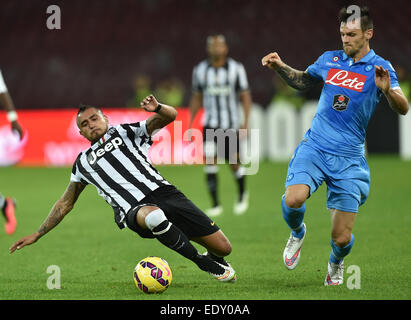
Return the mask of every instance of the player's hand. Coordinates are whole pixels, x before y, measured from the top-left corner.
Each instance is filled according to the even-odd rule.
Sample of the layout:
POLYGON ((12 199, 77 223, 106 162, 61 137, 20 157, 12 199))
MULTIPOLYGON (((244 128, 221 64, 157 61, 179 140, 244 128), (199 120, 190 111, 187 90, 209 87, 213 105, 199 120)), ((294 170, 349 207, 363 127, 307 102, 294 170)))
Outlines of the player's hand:
POLYGON ((11 121, 11 128, 12 130, 17 132, 19 134, 20 140, 22 139, 23 135, 23 131, 20 125, 17 121, 13 121, 12 123, 11 121))
POLYGON ((24 246, 29 245, 37 241, 39 237, 37 232, 33 234, 26 236, 22 238, 16 242, 9 248, 9 252, 12 253, 17 250, 19 250, 24 247, 24 246))
POLYGON ((380 66, 375 65, 375 83, 378 88, 380 88, 383 93, 387 93, 391 87, 389 71, 380 66))
POLYGON ((154 112, 158 106, 159 104, 155 97, 152 95, 148 95, 140 104, 140 106, 146 110, 146 111, 150 112, 154 112))
POLYGON ((278 52, 272 52, 274 53, 269 53, 269 54, 262 58, 262 65, 265 66, 266 66, 273 70, 277 70, 276 69, 284 64, 281 59, 277 53, 278 52))

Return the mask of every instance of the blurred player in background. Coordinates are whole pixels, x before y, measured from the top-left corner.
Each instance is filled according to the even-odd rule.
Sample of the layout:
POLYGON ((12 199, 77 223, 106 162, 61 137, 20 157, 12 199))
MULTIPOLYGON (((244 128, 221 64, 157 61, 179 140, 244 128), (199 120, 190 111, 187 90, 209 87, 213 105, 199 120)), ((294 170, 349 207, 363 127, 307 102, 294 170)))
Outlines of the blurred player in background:
POLYGON ((305 202, 324 181, 327 186, 327 207, 330 211, 332 223, 331 238, 331 252, 329 256, 328 269, 324 285, 339 285, 343 284, 344 257, 348 255, 354 244, 353 228, 358 209, 366 200, 369 193, 370 175, 364 152, 364 145, 366 128, 378 102, 384 94, 392 109, 399 114, 404 115, 408 112, 408 102, 398 84, 396 73, 390 63, 379 56, 370 48, 370 40, 373 35, 373 23, 367 7, 350 6, 342 9, 339 14, 340 28, 343 50, 327 51, 304 71, 295 70, 283 62, 278 53, 274 52, 269 54, 262 59, 262 64, 277 72, 291 87, 304 91, 320 81, 324 83, 317 110, 310 128, 297 148, 289 164, 285 185, 286 189, 281 204, 284 219, 292 231, 283 254, 283 259, 287 268, 291 270, 296 267, 300 259, 301 249, 306 233, 306 227, 304 223, 305 202))
POLYGON ((205 170, 208 188, 212 199, 212 208, 206 210, 206 214, 212 217, 220 215, 223 210, 218 198, 217 177, 218 168, 217 163, 217 156, 224 152, 224 157, 228 161, 235 176, 238 187, 238 199, 234 206, 234 214, 244 214, 248 208, 249 195, 245 188, 245 169, 239 162, 239 140, 246 137, 238 135, 245 133, 242 129, 247 129, 250 109, 252 102, 246 72, 242 64, 228 57, 228 48, 224 35, 218 35, 210 35, 207 39, 207 47, 208 59, 201 62, 194 68, 192 79, 192 96, 190 102, 191 118, 190 129, 197 113, 203 105, 205 112, 205 117, 203 133, 204 153, 206 160, 205 170), (241 102, 244 117, 242 124, 240 115, 239 102, 241 102), (220 139, 222 135, 226 136, 220 139), (223 152, 217 151, 223 149, 223 152))
POLYGON ((163 178, 148 160, 148 150, 152 144, 151 136, 165 126, 175 120, 177 112, 173 107, 159 104, 153 95, 149 95, 141 104, 144 110, 157 113, 142 122, 112 126, 108 124, 108 119, 99 108, 91 106, 82 106, 77 113, 77 124, 80 130, 80 134, 91 142, 91 147, 80 153, 74 164, 69 185, 60 199, 56 202, 44 223, 40 227, 38 231, 17 241, 10 249, 11 253, 25 246, 33 243, 56 226, 72 209, 80 194, 88 184, 94 185, 100 195, 114 208, 115 220, 120 229, 127 227, 145 238, 156 238, 164 245, 192 261, 202 270, 208 272, 219 281, 234 281, 236 277, 235 270, 222 258, 232 252, 231 244, 219 227, 176 188, 163 178), (206 254, 199 254, 195 247, 191 244, 190 240, 197 242, 209 250, 206 254))
MULTIPOLYGON (((5 109, 7 113, 7 117, 11 125, 11 129, 19 134, 21 140, 23 134, 22 129, 18 121, 18 117, 14 105, 3 78, 1 70, 0 71, 0 103, 5 109)), ((6 222, 4 227, 7 234, 12 234, 15 232, 17 225, 17 221, 15 215, 15 199, 8 197, 4 197, 0 192, 0 207, 5 218, 6 222)))

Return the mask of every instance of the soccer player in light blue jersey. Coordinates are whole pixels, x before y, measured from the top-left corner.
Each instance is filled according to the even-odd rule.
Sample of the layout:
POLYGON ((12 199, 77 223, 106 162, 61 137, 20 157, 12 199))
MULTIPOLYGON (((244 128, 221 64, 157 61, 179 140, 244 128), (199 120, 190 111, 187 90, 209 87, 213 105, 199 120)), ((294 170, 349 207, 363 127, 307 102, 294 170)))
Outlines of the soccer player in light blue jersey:
POLYGON ((364 154, 365 133, 369 121, 379 100, 384 95, 392 109, 399 114, 404 115, 408 112, 408 102, 398 83, 396 74, 390 62, 377 55, 370 47, 370 40, 373 35, 373 23, 367 7, 350 6, 342 9, 339 14, 341 39, 344 50, 327 51, 318 58, 316 62, 303 71, 296 70, 284 63, 275 51, 262 58, 262 65, 276 71, 291 87, 301 90, 305 90, 320 82, 324 83, 317 110, 310 128, 297 148, 289 164, 285 186, 286 190, 282 198, 281 205, 284 219, 292 231, 283 254, 283 259, 286 267, 291 270, 295 268, 299 261, 303 242, 307 229, 304 223, 305 202, 324 181, 327 186, 327 207, 331 214, 332 226, 330 243, 331 247, 325 286, 343 284, 344 257, 348 255, 354 244, 353 228, 358 209, 368 198, 370 179, 369 169, 364 154))

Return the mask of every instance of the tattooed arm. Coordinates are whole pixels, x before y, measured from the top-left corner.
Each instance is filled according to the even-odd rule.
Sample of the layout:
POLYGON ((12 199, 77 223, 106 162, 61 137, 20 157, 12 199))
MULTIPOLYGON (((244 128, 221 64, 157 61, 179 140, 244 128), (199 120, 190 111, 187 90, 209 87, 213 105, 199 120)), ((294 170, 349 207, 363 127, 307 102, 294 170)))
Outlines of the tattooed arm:
POLYGON ((21 239, 13 244, 10 248, 10 253, 13 253, 16 249, 20 249, 25 246, 31 244, 35 242, 44 235, 60 223, 63 219, 72 209, 80 194, 86 186, 80 183, 70 182, 66 190, 60 199, 55 203, 46 219, 40 227, 36 232, 21 239))
POLYGON ((154 96, 150 95, 144 99, 141 103, 141 107, 150 112, 156 112, 156 114, 147 119, 146 124, 148 134, 151 135, 157 130, 162 128, 175 120, 177 113, 176 109, 170 106, 162 104, 160 105, 154 96))
POLYGON ((285 80, 287 84, 294 88, 298 90, 306 90, 310 88, 322 80, 312 77, 307 71, 300 71, 292 68, 283 62, 279 56, 276 52, 266 55, 262 60, 262 65, 274 70, 285 80))

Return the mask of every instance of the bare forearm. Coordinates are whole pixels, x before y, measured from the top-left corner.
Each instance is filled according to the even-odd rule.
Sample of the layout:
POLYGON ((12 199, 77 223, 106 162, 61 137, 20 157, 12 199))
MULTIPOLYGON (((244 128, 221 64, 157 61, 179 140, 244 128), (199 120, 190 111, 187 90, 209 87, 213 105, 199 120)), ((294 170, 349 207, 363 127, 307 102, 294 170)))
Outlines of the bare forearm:
POLYGON ((248 127, 248 123, 250 111, 251 110, 252 102, 251 93, 248 91, 244 92, 243 92, 240 97, 243 108, 244 114, 244 122, 243 127, 246 128, 248 127))
POLYGON ((74 205, 82 191, 84 190, 85 186, 79 183, 70 182, 66 190, 61 198, 55 203, 48 216, 44 222, 40 227, 37 232, 39 238, 48 232, 60 223, 66 215, 73 209, 74 205))
POLYGON ((65 206, 60 200, 56 202, 56 203, 51 210, 47 218, 46 219, 37 231, 38 235, 38 239, 39 238, 48 232, 56 226, 62 221, 66 214, 70 212, 72 208, 72 207, 65 206))
POLYGON ((190 127, 191 127, 197 114, 201 107, 200 108, 200 104, 196 105, 190 106, 190 127))
POLYGON ((290 86, 298 90, 306 90, 310 88, 314 85, 319 82, 319 81, 308 74, 307 72, 294 69, 287 65, 283 63, 283 64, 275 69, 282 79, 290 86))
POLYGON ((388 101, 391 108, 398 113, 402 115, 408 114, 407 113, 409 109, 408 102, 406 98, 402 93, 402 92, 398 90, 394 90, 390 88, 387 92, 383 92, 386 97, 388 101))
POLYGON ((162 128, 175 120, 177 116, 177 112, 176 109, 170 106, 162 104, 160 110, 153 116, 148 119, 146 124, 147 126, 147 130, 150 135, 153 134, 157 130, 162 128))
POLYGON ((44 222, 37 231, 30 235, 24 237, 14 243, 9 249, 11 253, 24 247, 30 245, 34 243, 41 237, 52 229, 60 223, 63 219, 67 213, 71 211, 78 197, 82 191, 86 186, 82 184, 77 182, 70 182, 65 192, 61 198, 57 201, 51 210, 48 216, 44 222))
POLYGON ((175 120, 177 116, 177 111, 174 107, 163 104, 161 104, 161 108, 157 113, 164 121, 168 121, 169 123, 175 120))
POLYGON ((15 109, 13 102, 9 93, 7 92, 5 92, 0 94, 0 105, 3 106, 6 111, 14 111, 15 109))
POLYGON ((194 93, 191 99, 189 104, 190 116, 190 126, 188 127, 191 127, 198 112, 201 108, 202 104, 202 97, 201 93, 194 93))

